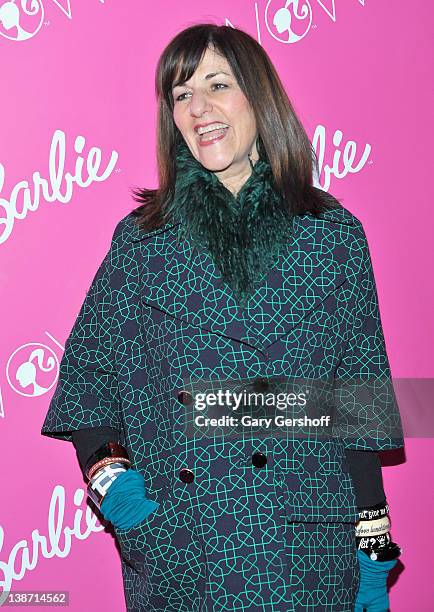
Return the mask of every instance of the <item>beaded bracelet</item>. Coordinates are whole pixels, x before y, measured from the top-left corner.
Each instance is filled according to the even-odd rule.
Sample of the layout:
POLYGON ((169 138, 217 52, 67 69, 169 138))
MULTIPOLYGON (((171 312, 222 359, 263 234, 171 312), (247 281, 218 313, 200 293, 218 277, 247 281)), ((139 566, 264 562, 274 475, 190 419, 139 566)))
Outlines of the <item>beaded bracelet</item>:
POLYGON ((129 460, 129 457, 127 449, 117 442, 110 441, 103 444, 90 456, 86 462, 84 472, 88 479, 90 479, 89 475, 90 471, 96 464, 105 459, 112 459, 114 458, 119 459, 121 458, 129 460))
POLYGON ((131 461, 123 457, 106 457, 93 465, 88 471, 88 479, 91 480, 94 474, 101 468, 112 463, 123 463, 131 467, 131 461))

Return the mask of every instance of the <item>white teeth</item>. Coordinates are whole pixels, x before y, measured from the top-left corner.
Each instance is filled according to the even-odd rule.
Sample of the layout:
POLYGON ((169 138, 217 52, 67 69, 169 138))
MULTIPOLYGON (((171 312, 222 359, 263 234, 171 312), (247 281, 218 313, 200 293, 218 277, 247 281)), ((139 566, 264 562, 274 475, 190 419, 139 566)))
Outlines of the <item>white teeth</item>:
POLYGON ((201 135, 210 131, 211 131, 224 128, 229 127, 228 125, 221 123, 215 123, 207 126, 198 128, 197 131, 198 134, 201 135))
POLYGON ((225 129, 213 130, 213 131, 200 136, 199 137, 201 143, 202 143, 215 140, 225 136, 225 129))

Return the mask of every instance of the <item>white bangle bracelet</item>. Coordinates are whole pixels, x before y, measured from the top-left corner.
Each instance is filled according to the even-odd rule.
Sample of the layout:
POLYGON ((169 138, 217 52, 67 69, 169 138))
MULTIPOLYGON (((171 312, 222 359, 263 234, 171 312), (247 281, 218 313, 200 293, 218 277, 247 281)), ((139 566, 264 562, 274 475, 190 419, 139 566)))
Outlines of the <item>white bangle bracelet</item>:
POLYGON ((89 482, 87 489, 89 498, 93 501, 98 508, 100 508, 103 500, 108 491, 109 488, 120 474, 130 469, 129 466, 124 463, 115 463, 113 462, 100 468, 89 482))

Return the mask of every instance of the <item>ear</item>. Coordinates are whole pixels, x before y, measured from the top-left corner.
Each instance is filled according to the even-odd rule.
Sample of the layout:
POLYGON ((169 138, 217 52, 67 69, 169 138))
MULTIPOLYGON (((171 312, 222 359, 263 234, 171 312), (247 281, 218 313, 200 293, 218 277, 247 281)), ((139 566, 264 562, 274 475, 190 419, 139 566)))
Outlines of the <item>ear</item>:
POLYGON ((258 147, 259 134, 257 134, 257 135, 250 151, 249 156, 250 160, 256 162, 259 158, 260 157, 258 147))

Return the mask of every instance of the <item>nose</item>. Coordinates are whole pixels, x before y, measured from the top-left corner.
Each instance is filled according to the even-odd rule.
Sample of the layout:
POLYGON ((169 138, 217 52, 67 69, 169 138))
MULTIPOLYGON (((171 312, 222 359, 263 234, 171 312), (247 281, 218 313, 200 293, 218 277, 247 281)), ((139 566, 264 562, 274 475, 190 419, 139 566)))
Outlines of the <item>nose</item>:
POLYGON ((190 102, 190 114, 195 117, 201 117, 204 112, 212 111, 212 106, 209 98, 206 92, 196 91, 191 95, 190 102))

